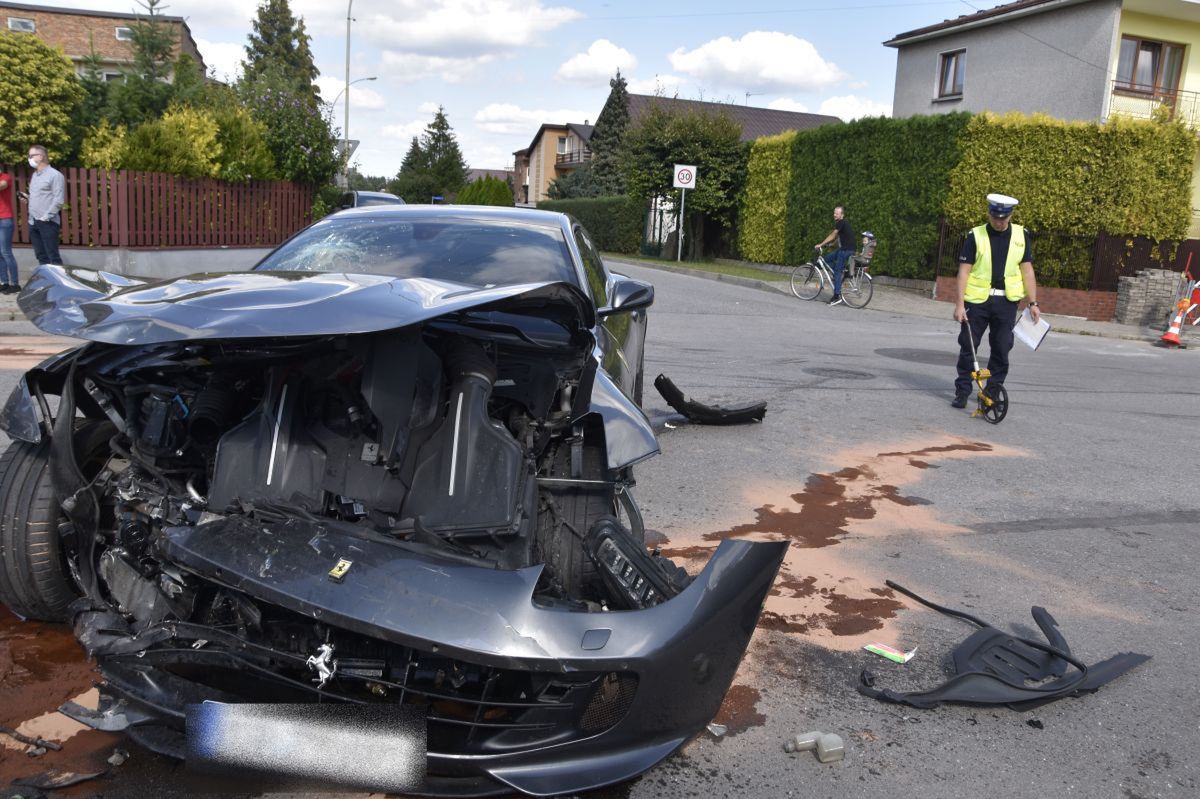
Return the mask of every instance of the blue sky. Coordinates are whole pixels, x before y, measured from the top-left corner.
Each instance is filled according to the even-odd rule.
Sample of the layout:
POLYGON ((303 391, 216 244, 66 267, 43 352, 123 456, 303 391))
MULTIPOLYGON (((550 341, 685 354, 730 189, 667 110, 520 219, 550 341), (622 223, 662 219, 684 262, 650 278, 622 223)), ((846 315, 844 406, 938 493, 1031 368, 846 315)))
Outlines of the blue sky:
MULTIPOLYGON (((499 168, 512 164, 512 152, 527 146, 541 123, 594 122, 609 92, 608 80, 619 66, 634 93, 654 93, 656 85, 669 96, 834 114, 844 119, 891 113, 896 52, 880 44, 896 34, 998 4, 984 0, 726 0, 353 0, 350 80, 375 77, 350 88, 350 135, 362 142, 355 157, 364 173, 395 174, 412 137, 421 133, 439 104, 444 107, 470 167, 499 168)), ((252 0, 167 0, 165 13, 186 18, 208 66, 224 77, 235 76, 254 12, 252 0)), ((292 13, 305 18, 321 77, 322 96, 330 102, 345 84, 346 0, 291 0, 292 13)), ((42 5, 128 12, 141 10, 133 0, 42 0, 42 5)), ((332 111, 339 132, 343 121, 343 100, 332 111)))

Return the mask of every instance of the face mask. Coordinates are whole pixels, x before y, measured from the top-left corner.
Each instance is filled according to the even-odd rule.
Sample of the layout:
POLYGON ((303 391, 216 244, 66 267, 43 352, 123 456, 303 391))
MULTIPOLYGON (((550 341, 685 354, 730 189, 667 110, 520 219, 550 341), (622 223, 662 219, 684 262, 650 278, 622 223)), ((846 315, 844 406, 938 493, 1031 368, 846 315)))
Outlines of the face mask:
POLYGON ((33 158, 29 158, 28 161, 29 166, 36 169, 38 165, 38 161, 33 158))

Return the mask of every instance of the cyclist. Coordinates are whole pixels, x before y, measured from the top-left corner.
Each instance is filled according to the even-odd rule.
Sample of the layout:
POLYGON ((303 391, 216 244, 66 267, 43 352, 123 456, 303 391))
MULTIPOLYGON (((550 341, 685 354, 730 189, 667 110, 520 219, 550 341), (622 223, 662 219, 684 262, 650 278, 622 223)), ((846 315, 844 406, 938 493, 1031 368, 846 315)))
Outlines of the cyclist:
POLYGON ((836 206, 833 211, 833 215, 835 222, 834 228, 824 240, 814 248, 819 252, 826 245, 837 239, 837 249, 826 259, 833 273, 833 296, 827 304, 831 306, 842 304, 841 288, 844 270, 847 260, 855 254, 855 237, 842 206, 836 206))

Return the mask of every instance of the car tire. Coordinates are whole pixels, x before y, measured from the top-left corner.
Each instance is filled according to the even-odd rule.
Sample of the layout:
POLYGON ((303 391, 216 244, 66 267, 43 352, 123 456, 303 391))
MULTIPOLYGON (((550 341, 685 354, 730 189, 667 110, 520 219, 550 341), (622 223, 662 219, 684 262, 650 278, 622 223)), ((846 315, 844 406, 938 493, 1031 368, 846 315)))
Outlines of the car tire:
MULTIPOLYGON (((612 516, 615 509, 614 491, 607 487, 569 486, 571 487, 543 487, 539 504, 534 560, 545 564, 549 578, 564 595, 578 597, 598 585, 599 576, 586 548, 586 538, 592 526, 600 519, 612 516)), ((582 477, 589 480, 603 479, 606 455, 602 447, 584 446, 582 477)), ((563 447, 558 454, 556 476, 565 477, 569 475, 569 448, 563 447)))
MULTIPOLYGON (((66 520, 52 486, 49 461, 50 439, 45 438, 37 445, 15 440, 0 459, 0 601, 20 617, 57 623, 66 620, 66 607, 79 596, 68 570, 59 537, 59 525, 66 520)), ((106 452, 113 429, 109 423, 83 422, 76 432, 76 452, 85 467, 85 474, 96 471, 99 456, 106 452)))

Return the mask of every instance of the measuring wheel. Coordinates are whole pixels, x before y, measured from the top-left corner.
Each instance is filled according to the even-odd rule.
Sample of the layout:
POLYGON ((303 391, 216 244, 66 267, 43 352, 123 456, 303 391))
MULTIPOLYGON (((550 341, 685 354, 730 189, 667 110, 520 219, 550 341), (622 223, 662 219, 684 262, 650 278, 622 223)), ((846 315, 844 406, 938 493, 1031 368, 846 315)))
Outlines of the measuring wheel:
POLYGON ((1008 394, 1003 386, 989 387, 986 391, 980 390, 978 397, 978 409, 975 415, 981 415, 988 423, 997 424, 1005 418, 1008 408, 1008 394))

